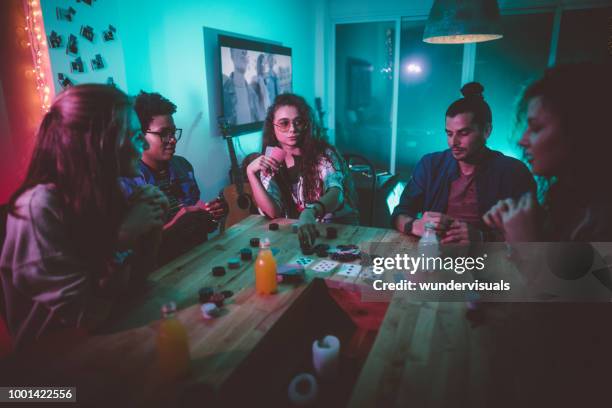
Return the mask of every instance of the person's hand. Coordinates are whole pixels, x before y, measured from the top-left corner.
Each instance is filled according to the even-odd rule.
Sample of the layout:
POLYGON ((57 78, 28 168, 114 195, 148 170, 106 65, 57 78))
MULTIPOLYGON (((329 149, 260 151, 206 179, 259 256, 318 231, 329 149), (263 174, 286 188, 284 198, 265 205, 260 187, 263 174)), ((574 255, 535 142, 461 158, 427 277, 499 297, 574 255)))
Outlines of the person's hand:
POLYGON ((449 217, 442 213, 436 212, 425 212, 421 218, 414 221, 412 228, 412 234, 418 236, 422 236, 424 232, 424 228, 426 223, 432 223, 436 232, 441 233, 447 229, 450 221, 449 217))
POLYGON ((267 175, 271 174, 275 174, 279 170, 280 164, 273 158, 261 155, 250 163, 247 167, 247 175, 255 175, 259 172, 262 172, 267 175))
POLYGON ((499 200, 488 212, 484 214, 483 219, 484 223, 488 226, 501 232, 504 233, 504 225, 502 217, 503 214, 509 211, 510 208, 516 207, 516 200, 510 198, 508 199, 499 200))
POLYGON ((196 205, 201 208, 205 211, 210 213, 213 219, 213 220, 217 221, 227 215, 228 210, 228 206, 227 202, 223 199, 219 197, 207 203, 199 201, 196 205))
MULTIPOLYGON (((133 245, 139 237, 163 226, 163 220, 165 213, 163 205, 156 200, 138 200, 130 206, 119 228, 119 247, 123 248, 127 248, 133 245)), ((166 201, 166 209, 167 207, 167 199, 166 201)))
POLYGON ((172 219, 163 226, 164 234, 169 234, 168 230, 172 229, 181 231, 186 228, 205 225, 204 229, 211 233, 216 228, 216 224, 212 223, 212 213, 203 208, 203 203, 198 202, 196 205, 181 207, 179 211, 174 215, 172 219))
POLYGON ((310 247, 314 245, 316 238, 317 234, 315 213, 314 209, 306 208, 301 213, 298 220, 298 238, 301 246, 310 247))
POLYGON ((537 215, 539 208, 537 203, 532 193, 527 193, 518 200, 508 199, 500 201, 494 206, 483 216, 483 220, 488 226, 500 230, 504 235, 507 242, 528 242, 537 240, 537 215))
POLYGON ((162 208, 164 212, 168 210, 169 204, 168 200, 165 194, 156 186, 147 184, 136 189, 133 195, 128 200, 131 205, 141 202, 144 203, 149 203, 153 205, 158 205, 162 208))
POLYGON ((443 238, 440 242, 443 244, 457 243, 462 244, 466 244, 472 242, 478 241, 482 241, 482 232, 468 223, 463 221, 455 220, 451 224, 449 228, 445 232, 443 238))

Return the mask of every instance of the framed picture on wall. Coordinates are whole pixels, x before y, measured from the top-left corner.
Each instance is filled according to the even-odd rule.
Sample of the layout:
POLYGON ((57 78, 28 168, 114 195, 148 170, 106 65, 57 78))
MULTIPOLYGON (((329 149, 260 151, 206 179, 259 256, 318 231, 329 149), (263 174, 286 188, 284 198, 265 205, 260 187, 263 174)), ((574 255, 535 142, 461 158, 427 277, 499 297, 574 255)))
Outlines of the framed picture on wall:
POLYGON ((261 129, 268 108, 278 94, 292 92, 292 49, 267 42, 248 40, 219 34, 218 38, 220 69, 220 82, 222 105, 222 114, 229 125, 229 132, 233 135, 251 132, 261 129))

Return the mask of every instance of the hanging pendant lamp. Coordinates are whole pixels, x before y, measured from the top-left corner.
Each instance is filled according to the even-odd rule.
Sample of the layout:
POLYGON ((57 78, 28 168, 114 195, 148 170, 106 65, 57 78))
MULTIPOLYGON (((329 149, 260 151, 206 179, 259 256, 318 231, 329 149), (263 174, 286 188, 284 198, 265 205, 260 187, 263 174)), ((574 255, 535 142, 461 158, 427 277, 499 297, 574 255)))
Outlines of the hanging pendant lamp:
POLYGON ((499 8, 496 0, 435 0, 430 12, 423 36, 423 42, 438 44, 455 44, 481 42, 503 38, 499 8))

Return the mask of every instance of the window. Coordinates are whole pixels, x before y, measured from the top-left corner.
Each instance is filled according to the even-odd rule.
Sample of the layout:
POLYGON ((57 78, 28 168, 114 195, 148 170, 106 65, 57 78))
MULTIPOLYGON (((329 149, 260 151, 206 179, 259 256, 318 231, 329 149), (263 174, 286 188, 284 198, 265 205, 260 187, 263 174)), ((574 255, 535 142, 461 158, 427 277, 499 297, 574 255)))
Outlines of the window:
POLYGON ((423 42, 422 39, 425 21, 402 21, 399 76, 398 117, 396 171, 406 178, 423 155, 447 149, 444 116, 449 104, 460 97, 463 51, 463 45, 436 45, 423 42))
POLYGON ((378 169, 389 170, 391 142, 391 111, 393 91, 392 69, 387 72, 394 57, 393 41, 395 36, 395 22, 377 22, 373 23, 341 24, 336 26, 335 121, 335 135, 336 145, 342 153, 360 154, 368 158, 378 169))

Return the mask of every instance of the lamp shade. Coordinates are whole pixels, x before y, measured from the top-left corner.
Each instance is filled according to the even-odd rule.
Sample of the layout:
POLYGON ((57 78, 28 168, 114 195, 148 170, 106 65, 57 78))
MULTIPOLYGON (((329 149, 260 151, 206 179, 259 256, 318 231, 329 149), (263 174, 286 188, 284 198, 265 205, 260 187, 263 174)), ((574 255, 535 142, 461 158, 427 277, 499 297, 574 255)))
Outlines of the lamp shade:
POLYGON ((452 44, 480 42, 503 38, 499 8, 496 0, 435 0, 430 12, 423 36, 423 41, 436 44, 452 44))

